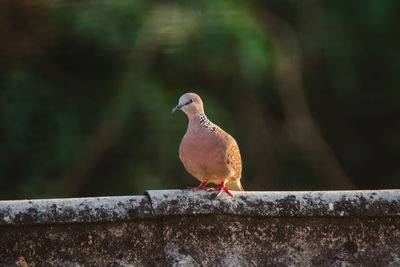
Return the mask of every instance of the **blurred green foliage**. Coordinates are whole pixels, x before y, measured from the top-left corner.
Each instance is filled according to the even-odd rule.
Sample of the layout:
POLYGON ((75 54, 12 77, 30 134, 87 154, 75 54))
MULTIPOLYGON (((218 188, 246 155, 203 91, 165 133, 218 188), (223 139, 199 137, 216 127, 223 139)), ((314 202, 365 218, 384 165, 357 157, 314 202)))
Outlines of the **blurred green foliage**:
POLYGON ((183 113, 171 115, 171 110, 182 93, 193 91, 202 96, 208 117, 235 137, 241 149, 244 164, 243 183, 246 190, 326 189, 350 188, 391 188, 400 186, 400 38, 398 32, 400 3, 396 0, 366 1, 177 1, 98 0, 94 1, 23 1, 5 0, 0 3, 0 199, 136 194, 148 189, 179 188, 198 184, 184 169, 178 158, 179 142, 186 130, 187 120, 183 113))

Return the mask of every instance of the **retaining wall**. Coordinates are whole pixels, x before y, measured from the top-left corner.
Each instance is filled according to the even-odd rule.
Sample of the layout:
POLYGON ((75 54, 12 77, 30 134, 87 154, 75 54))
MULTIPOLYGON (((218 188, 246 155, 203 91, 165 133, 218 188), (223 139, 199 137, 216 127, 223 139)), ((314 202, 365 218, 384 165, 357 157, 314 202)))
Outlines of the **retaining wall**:
POLYGON ((214 192, 179 190, 151 190, 140 196, 0 201, 0 266, 231 266, 400 266, 400 190, 352 191, 234 192, 234 200, 224 194, 218 200, 214 192))

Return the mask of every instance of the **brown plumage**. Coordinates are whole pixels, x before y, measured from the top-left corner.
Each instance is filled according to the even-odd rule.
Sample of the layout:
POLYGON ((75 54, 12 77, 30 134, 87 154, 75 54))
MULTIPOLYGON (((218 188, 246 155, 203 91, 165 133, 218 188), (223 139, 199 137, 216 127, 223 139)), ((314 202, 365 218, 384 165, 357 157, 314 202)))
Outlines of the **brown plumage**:
POLYGON ((242 163, 239 148, 234 138, 219 127, 208 120, 204 113, 203 104, 201 99, 197 94, 191 93, 186 93, 180 97, 179 103, 172 111, 179 109, 185 112, 189 120, 187 131, 182 140, 179 151, 179 156, 187 171, 201 181, 201 185, 193 188, 194 190, 203 189, 210 189, 205 186, 209 183, 213 183, 221 185, 215 190, 219 191, 218 196, 224 191, 230 195, 229 190, 238 191, 243 191, 240 181, 242 168, 242 163))

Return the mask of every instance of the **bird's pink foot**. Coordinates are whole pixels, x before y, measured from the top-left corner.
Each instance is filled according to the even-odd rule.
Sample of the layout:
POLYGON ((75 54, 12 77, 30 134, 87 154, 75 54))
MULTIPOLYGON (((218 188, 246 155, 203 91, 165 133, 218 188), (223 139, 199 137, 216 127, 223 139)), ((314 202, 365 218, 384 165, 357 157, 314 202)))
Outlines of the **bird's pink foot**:
POLYGON ((193 191, 196 191, 202 189, 207 190, 210 188, 206 186, 207 184, 207 182, 202 182, 199 186, 195 187, 188 187, 188 189, 193 189, 193 191))
POLYGON ((217 195, 217 197, 221 197, 219 196, 223 193, 221 192, 226 192, 229 196, 233 197, 233 196, 225 186, 224 187, 225 182, 222 182, 219 187, 212 190, 213 191, 219 191, 217 195))

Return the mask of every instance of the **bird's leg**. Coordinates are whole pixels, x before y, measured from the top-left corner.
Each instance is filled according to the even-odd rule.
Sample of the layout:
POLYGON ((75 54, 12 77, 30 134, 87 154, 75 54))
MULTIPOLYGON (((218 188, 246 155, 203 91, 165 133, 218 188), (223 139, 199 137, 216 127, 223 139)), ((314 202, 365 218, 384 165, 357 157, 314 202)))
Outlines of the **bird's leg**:
POLYGON ((196 191, 202 189, 206 190, 209 188, 205 185, 207 185, 207 182, 202 182, 199 186, 195 187, 188 187, 188 189, 193 189, 193 191, 196 191))
POLYGON ((221 197, 219 196, 223 193, 221 192, 226 192, 229 196, 233 197, 233 196, 225 186, 225 182, 223 181, 218 188, 211 190, 214 191, 219 191, 217 195, 217 197, 221 197))

